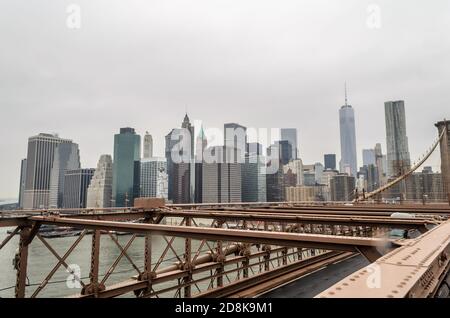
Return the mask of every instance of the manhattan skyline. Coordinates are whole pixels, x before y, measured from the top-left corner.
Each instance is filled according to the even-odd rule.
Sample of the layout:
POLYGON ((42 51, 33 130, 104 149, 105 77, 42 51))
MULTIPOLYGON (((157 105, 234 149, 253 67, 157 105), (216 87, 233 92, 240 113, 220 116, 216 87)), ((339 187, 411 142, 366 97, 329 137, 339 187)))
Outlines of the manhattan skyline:
MULTIPOLYGON (((218 1, 205 2, 209 15, 200 20, 201 12, 192 11, 182 14, 189 5, 174 1, 164 5, 152 2, 144 10, 132 1, 128 7, 79 1, 84 14, 80 30, 68 30, 65 25, 65 2, 47 8, 45 2, 13 1, 0 5, 0 32, 6 49, 0 53, 0 91, 1 119, 0 198, 16 198, 18 194, 21 159, 25 158, 28 137, 43 133, 55 132, 79 145, 82 168, 95 168, 101 154, 113 154, 113 135, 122 127, 133 127, 142 137, 147 130, 153 136, 154 156, 164 156, 164 136, 180 123, 186 110, 193 122, 200 118, 206 127, 223 127, 224 123, 235 122, 248 127, 298 128, 299 156, 306 163, 323 162, 323 154, 336 153, 340 160, 339 141, 339 108, 344 103, 343 84, 347 80, 351 103, 355 111, 358 167, 362 164, 361 150, 380 144, 386 154, 384 103, 390 100, 404 100, 411 161, 416 160, 430 145, 437 136, 434 123, 446 116, 450 98, 448 90, 450 64, 447 58, 450 47, 450 37, 444 35, 449 28, 450 14, 449 1, 436 1, 425 9, 417 1, 381 2, 382 28, 374 30, 366 26, 368 2, 362 1, 335 4, 331 1, 286 2, 286 6, 278 7, 272 2, 245 2, 223 8, 218 1), (236 19, 232 27, 228 22, 231 18, 236 19)), ((439 153, 435 153, 428 165, 439 171, 439 153)))

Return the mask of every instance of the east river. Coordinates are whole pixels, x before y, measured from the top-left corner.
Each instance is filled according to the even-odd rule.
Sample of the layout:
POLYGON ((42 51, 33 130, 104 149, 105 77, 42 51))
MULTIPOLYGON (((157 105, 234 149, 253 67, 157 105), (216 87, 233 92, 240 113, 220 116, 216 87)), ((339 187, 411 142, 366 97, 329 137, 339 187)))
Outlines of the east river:
MULTIPOLYGON (((29 297, 58 262, 56 258, 44 245, 39 239, 35 238, 29 247, 27 278, 27 297, 29 297)), ((13 264, 13 259, 18 247, 19 236, 15 235, 0 251, 0 297, 14 297, 14 289, 16 274, 13 264)), ((81 291, 71 279, 71 275, 66 270, 63 265, 58 270, 50 280, 49 284, 39 293, 38 297, 63 297, 77 294, 81 291)), ((66 263, 80 269, 83 283, 89 283, 89 278, 92 235, 86 235, 67 259, 66 263)), ((121 252, 109 235, 101 235, 99 274, 102 278, 121 252)), ((107 281, 106 285, 125 280, 137 274, 126 257, 122 257, 114 272, 107 281)), ((144 265, 144 237, 137 237, 126 252, 141 271, 144 265)), ((62 237, 60 238, 50 238, 46 239, 55 250, 62 257, 78 237, 62 237)), ((154 265, 168 244, 161 235, 152 237, 152 262, 154 265)), ((169 249, 164 262, 160 264, 159 269, 177 262, 174 253, 169 249)), ((172 245, 179 256, 183 257, 184 239, 177 238, 172 245)), ((117 235, 120 244, 124 247, 132 235, 117 235)), ((6 238, 8 228, 0 228, 0 243, 6 238)), ((195 254, 199 241, 192 241, 192 248, 195 254)), ((173 293, 166 297, 173 297, 173 293)), ((128 293, 129 297, 134 295, 128 293)))

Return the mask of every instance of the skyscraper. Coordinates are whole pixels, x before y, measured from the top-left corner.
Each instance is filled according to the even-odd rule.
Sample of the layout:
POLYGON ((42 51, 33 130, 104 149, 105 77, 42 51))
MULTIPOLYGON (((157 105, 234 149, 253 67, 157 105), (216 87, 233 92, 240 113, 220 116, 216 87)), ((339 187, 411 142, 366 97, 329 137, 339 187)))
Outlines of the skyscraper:
POLYGON ((247 148, 247 128, 243 126, 236 123, 225 123, 224 126, 224 146, 228 148, 234 150, 230 152, 230 158, 225 158, 225 162, 237 162, 241 163, 245 162, 245 156, 247 148), (236 155, 240 153, 240 156, 236 155))
POLYGON ((186 112, 182 125, 182 129, 185 129, 189 131, 190 143, 189 153, 190 157, 189 162, 189 180, 187 184, 189 188, 189 194, 187 197, 187 202, 191 203, 195 202, 195 191, 196 193, 195 184, 195 175, 196 177, 195 168, 195 127, 191 123, 186 112))
POLYGON ((246 162, 241 166, 242 170, 242 179, 241 183, 242 193, 242 202, 266 202, 267 199, 266 194, 266 181, 265 160, 263 156, 257 152, 258 150, 256 149, 256 153, 248 153, 246 156, 246 162))
POLYGON ((320 184, 322 182, 324 167, 321 163, 316 163, 314 164, 314 168, 315 180, 316 184, 320 184))
POLYGON ((281 164, 286 165, 287 163, 293 159, 292 153, 293 155, 292 147, 291 143, 289 141, 285 140, 282 140, 278 142, 279 147, 279 151, 281 162, 281 164))
POLYGON ((286 141, 283 142, 277 141, 273 144, 267 148, 268 163, 267 164, 266 187, 267 202, 280 202, 284 201, 285 197, 285 186, 284 165, 289 162, 289 158, 292 154, 291 149, 291 145, 286 141), (283 154, 288 156, 283 158, 283 154))
POLYGON ((72 142, 67 143, 62 143, 58 145, 55 149, 54 157, 52 167, 50 181, 50 191, 49 208, 59 208, 63 207, 64 182, 65 178, 64 174, 66 170, 72 170, 80 168, 80 158, 78 145, 72 142))
POLYGON ((151 197, 155 198, 158 197, 167 199, 167 185, 164 183, 167 183, 167 167, 166 158, 152 157, 152 158, 141 159, 140 172, 140 197, 151 197))
POLYGON ((387 175, 390 177, 398 176, 408 171, 411 165, 408 144, 408 140, 406 132, 406 122, 404 101, 389 101, 385 103, 386 138, 387 144, 387 175))
MULTIPOLYGON (((220 164, 219 162, 203 162, 202 167, 202 203, 220 203, 220 184, 219 180, 220 164)), ((221 151, 219 146, 216 146, 214 151, 221 151)))
POLYGON ((62 143, 72 143, 71 140, 59 138, 57 135, 40 133, 41 134, 29 138, 28 143, 25 190, 24 188, 23 201, 23 209, 44 208, 48 208, 49 206, 51 171, 56 147, 62 143))
POLYGON ((97 167, 89 185, 87 192, 87 201, 86 206, 89 208, 106 208, 111 206, 112 194, 112 181, 113 177, 112 172, 112 159, 110 155, 101 155, 101 156, 98 162, 97 167))
POLYGON ((283 140, 288 141, 291 147, 291 159, 295 159, 294 160, 298 158, 298 148, 297 133, 297 129, 295 128, 282 128, 280 131, 281 138, 282 142, 283 140))
POLYGON ((247 143, 247 152, 248 154, 261 155, 262 157, 263 153, 263 148, 262 144, 261 144, 257 142, 247 143))
POLYGON ((267 202, 281 202, 285 200, 285 191, 284 180, 283 167, 280 168, 273 173, 271 173, 266 175, 266 188, 267 202))
POLYGON ((379 185, 380 186, 384 185, 386 182, 386 155, 383 155, 381 146, 380 142, 375 145, 375 164, 377 168, 379 185))
POLYGON ((66 170, 64 174, 64 183, 63 204, 63 208, 86 208, 87 198, 87 192, 91 179, 95 172, 95 169, 76 169, 72 170, 66 170))
POLYGON ((363 190, 367 192, 371 192, 379 188, 380 184, 379 177, 378 168, 377 166, 373 164, 368 164, 370 165, 364 165, 364 166, 360 168, 358 175, 359 177, 363 176, 364 183, 360 188, 359 190, 363 190))
POLYGON ((295 160, 291 160, 288 164, 283 166, 283 172, 286 174, 290 170, 293 175, 294 175, 296 179, 295 186, 300 186, 304 184, 304 180, 303 163, 301 159, 297 159, 295 160))
POLYGON ((364 149, 362 150, 363 158, 363 166, 375 165, 376 164, 376 160, 375 149, 364 149))
MULTIPOLYGON (((242 163, 234 162, 229 163, 225 162, 220 165, 220 175, 219 179, 220 185, 220 202, 227 203, 238 202, 242 202, 242 173, 241 171, 242 163)), ((226 148, 224 152, 229 154, 232 153, 236 153, 239 157, 240 153, 230 148, 226 148)))
POLYGON ((199 133, 196 140, 195 159, 195 203, 203 203, 203 173, 204 155, 207 148, 207 138, 203 129, 201 125, 199 133))
POLYGON ((153 157, 153 140, 152 135, 150 135, 147 131, 144 137, 143 150, 143 158, 145 159, 153 157))
POLYGON ((351 201, 354 199, 355 181, 355 177, 349 176, 345 174, 339 174, 331 179, 330 183, 331 201, 351 201))
POLYGON ((116 207, 132 206, 134 203, 134 198, 139 197, 140 149, 140 136, 136 134, 134 128, 121 128, 120 133, 115 135, 114 142, 113 182, 113 198, 116 207))
POLYGON ((195 201, 195 159, 194 136, 194 127, 190 122, 188 115, 186 114, 183 121, 181 129, 177 128, 171 130, 171 131, 165 138, 165 156, 167 161, 168 183, 168 199, 173 201, 175 203, 190 203, 195 201))
POLYGON ((285 165, 289 163, 293 158, 292 157, 292 147, 288 140, 282 140, 281 141, 277 141, 268 147, 267 151, 269 155, 273 158, 275 158, 279 159, 279 163, 283 165, 285 165))
POLYGON ((336 155, 334 154, 325 154, 324 156, 324 160, 325 170, 336 170, 336 155))
POLYGON ((26 172, 27 160, 26 158, 21 160, 20 178, 19 195, 19 199, 18 206, 19 204, 19 209, 22 209, 23 207, 24 192, 25 188, 26 180, 26 172))
POLYGON ((354 111, 351 105, 348 105, 347 98, 347 93, 345 93, 345 105, 341 107, 339 112, 340 122, 340 134, 341 154, 340 171, 344 173, 350 172, 350 176, 356 176, 357 170, 357 162, 356 141, 355 124, 355 120, 354 111))
POLYGON ((236 149, 222 146, 215 146, 208 150, 216 160, 209 162, 204 162, 202 166, 202 176, 203 180, 202 189, 202 195, 203 203, 217 203, 240 202, 242 201, 241 192, 242 183, 241 165, 240 163, 232 162, 226 162, 225 158, 229 158, 235 153, 240 156, 239 150, 236 153, 236 149))
POLYGON ((174 162, 172 158, 172 149, 174 148, 178 141, 174 139, 173 140, 171 136, 175 134, 177 129, 172 129, 165 137, 165 155, 167 164, 168 182, 168 200, 174 201, 173 200, 174 185, 173 187, 174 179, 173 181, 174 172, 173 174, 174 168, 174 162))

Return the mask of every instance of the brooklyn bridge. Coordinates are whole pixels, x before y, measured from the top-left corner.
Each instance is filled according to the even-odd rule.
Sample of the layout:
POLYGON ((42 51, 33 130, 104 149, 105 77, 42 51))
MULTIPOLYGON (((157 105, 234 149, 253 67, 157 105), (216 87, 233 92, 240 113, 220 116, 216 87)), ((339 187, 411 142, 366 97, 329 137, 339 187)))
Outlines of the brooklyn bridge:
POLYGON ((423 157, 407 171, 374 192, 355 194, 354 199, 347 202, 278 202, 199 204, 167 204, 161 199, 137 199, 133 207, 122 208, 65 210, 58 209, 6 211, 1 214, 0 227, 12 227, 11 231, 0 244, 0 256, 6 245, 11 244, 16 235, 18 244, 14 262, 16 275, 14 290, 16 297, 38 297, 49 287, 57 271, 64 271, 81 287, 68 296, 86 298, 101 298, 128 295, 139 297, 281 297, 285 296, 324 297, 379 297, 384 298, 449 297, 450 236, 450 122, 444 120, 436 124, 439 136, 423 157), (444 188, 449 203, 418 203, 386 204, 375 200, 384 192, 407 180, 429 157, 439 147, 444 188), (48 226, 77 229, 79 233, 62 253, 52 246, 52 240, 42 235, 41 228, 48 226), (68 262, 81 241, 90 241, 89 275, 83 278, 68 262), (57 265, 49 267, 38 284, 29 284, 28 272, 44 257, 52 257, 57 265), (104 241, 111 241, 118 252, 113 262, 101 265, 104 241), (132 273, 128 279, 118 281, 113 279, 119 264, 126 263, 132 273), (45 247, 47 254, 29 256, 30 244, 38 240, 45 247), (129 253, 130 249, 140 239, 140 255, 129 253), (163 244, 163 248, 155 249, 155 237, 163 244), (99 271, 106 265, 107 271, 99 271), (136 260, 139 255, 142 262, 136 260))

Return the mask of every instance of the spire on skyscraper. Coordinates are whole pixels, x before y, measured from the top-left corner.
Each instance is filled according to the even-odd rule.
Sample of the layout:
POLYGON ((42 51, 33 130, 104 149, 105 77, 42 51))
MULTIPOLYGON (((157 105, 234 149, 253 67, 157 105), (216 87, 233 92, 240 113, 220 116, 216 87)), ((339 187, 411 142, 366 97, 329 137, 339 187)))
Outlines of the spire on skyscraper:
POLYGON ((347 90, 347 85, 345 81, 344 87, 345 85, 345 106, 348 106, 347 90))
POLYGON ((182 128, 187 128, 191 127, 191 125, 189 117, 187 113, 186 112, 184 119, 183 118, 182 128))
POLYGON ((199 134, 198 133, 198 138, 205 139, 206 139, 205 133, 203 128, 203 124, 202 126, 201 124, 199 134))

